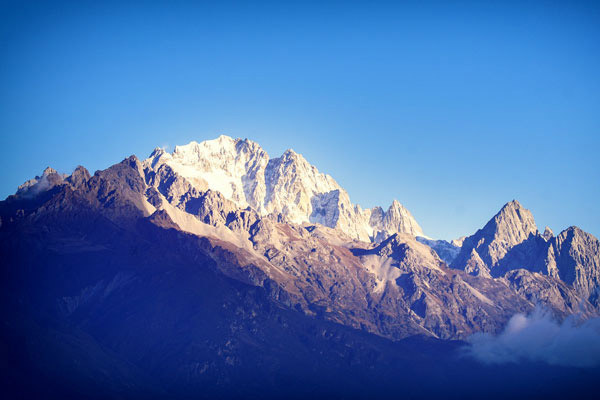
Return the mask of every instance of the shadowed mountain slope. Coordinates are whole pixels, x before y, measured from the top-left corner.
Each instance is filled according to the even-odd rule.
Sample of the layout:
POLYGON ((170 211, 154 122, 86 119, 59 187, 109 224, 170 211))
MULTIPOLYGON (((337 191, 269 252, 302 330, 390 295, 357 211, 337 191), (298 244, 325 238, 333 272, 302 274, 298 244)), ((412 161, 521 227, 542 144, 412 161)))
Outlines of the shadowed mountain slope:
POLYGON ((460 357, 461 340, 476 332, 498 333, 513 314, 531 311, 537 303, 546 306, 560 319, 577 312, 586 317, 598 315, 599 240, 573 226, 556 236, 546 232, 540 236, 530 212, 513 200, 473 236, 451 243, 416 236, 407 211, 395 201, 387 212, 371 209, 366 237, 358 235, 350 218, 340 225, 344 216, 360 216, 341 190, 317 192, 305 188, 332 181, 290 151, 283 155, 292 161, 284 168, 248 141, 221 138, 206 145, 197 144, 168 156, 159 150, 142 163, 134 155, 92 176, 83 166, 64 176, 49 168, 0 203, 0 230, 3 366, 7 388, 49 397, 283 397, 333 394, 346 397, 395 396, 397 390, 413 398, 443 395, 447 386, 457 398, 493 387, 497 394, 542 393, 550 397, 562 392, 553 377, 592 382, 572 369, 534 365, 545 372, 542 389, 526 379, 534 377, 529 363, 510 371, 499 367, 485 367, 460 357), (211 185, 211 179, 228 170, 232 192, 211 185), (284 207, 293 193, 295 211, 286 212, 263 199, 278 199, 284 207), (36 374, 47 390, 36 392, 26 381, 36 374), (509 377, 520 384, 504 389, 501 377, 509 377), (260 187, 263 173, 279 182, 260 187), (283 168, 278 174, 268 172, 274 163, 283 168), (440 387, 428 385, 433 376, 440 387), (302 193, 314 196, 307 203, 302 193), (193 167, 194 175, 181 166, 193 167), (182 158, 178 165, 167 161, 182 158))

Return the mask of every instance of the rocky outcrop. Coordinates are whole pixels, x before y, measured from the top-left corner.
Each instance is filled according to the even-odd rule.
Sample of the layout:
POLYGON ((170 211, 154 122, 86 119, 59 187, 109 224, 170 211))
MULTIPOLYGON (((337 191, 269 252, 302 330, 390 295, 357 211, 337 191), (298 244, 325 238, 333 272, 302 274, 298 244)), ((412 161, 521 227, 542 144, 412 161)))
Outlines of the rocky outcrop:
POLYGON ((544 231, 542 235, 542 236, 546 241, 551 240, 554 236, 554 234, 552 230, 547 226, 546 226, 544 231))
POLYGON ((372 209, 369 223, 373 230, 373 237, 375 241, 380 242, 395 233, 407 233, 413 236, 423 236, 423 231, 409 211, 401 204, 397 200, 393 200, 391 206, 384 213, 380 206, 372 209))
POLYGON ((556 278, 523 269, 518 269, 507 272, 503 279, 507 281, 510 287, 534 305, 540 304, 552 310, 562 318, 575 313, 591 316, 596 314, 594 307, 587 299, 571 286, 556 278))
POLYGON ((600 243, 598 239, 576 227, 570 227, 558 235, 551 243, 547 263, 551 265, 555 265, 558 270, 558 275, 562 281, 574 287, 579 294, 597 307, 599 306, 600 270, 600 243))
POLYGON ((73 173, 64 180, 75 188, 81 187, 87 183, 91 177, 89 171, 85 167, 81 166, 77 166, 73 173))

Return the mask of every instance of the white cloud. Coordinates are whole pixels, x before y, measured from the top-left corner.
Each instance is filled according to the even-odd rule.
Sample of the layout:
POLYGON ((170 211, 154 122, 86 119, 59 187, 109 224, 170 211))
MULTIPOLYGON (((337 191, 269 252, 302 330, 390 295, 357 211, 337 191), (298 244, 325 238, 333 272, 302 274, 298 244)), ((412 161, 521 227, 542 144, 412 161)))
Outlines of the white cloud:
POLYGON ((514 315, 509 321, 503 332, 496 336, 484 333, 478 333, 473 335, 468 339, 469 345, 466 350, 469 355, 487 364, 514 363, 521 361, 539 361, 554 365, 582 367, 590 367, 600 365, 600 318, 589 319, 584 321, 578 316, 572 316, 567 318, 561 323, 557 321, 547 312, 540 308, 536 308, 533 313, 528 316, 521 314, 514 315))

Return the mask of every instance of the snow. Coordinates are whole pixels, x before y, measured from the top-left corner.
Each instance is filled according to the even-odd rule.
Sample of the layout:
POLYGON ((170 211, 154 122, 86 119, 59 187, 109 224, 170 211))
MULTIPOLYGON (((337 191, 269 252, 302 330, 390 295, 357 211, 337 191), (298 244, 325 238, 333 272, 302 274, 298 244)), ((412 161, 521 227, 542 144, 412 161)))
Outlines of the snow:
POLYGON ((247 139, 235 139, 221 134, 217 139, 200 142, 193 141, 186 145, 176 147, 171 154, 162 149, 156 149, 144 163, 144 167, 156 170, 163 164, 168 164, 175 172, 188 180, 198 191, 203 192, 209 188, 218 192, 241 208, 251 207, 261 215, 280 214, 293 224, 316 223, 340 230, 352 238, 369 242, 376 235, 381 241, 397 231, 423 236, 422 230, 410 213, 396 200, 386 212, 381 212, 378 218, 372 218, 372 209, 362 210, 359 206, 352 204, 347 192, 330 176, 320 172, 301 155, 290 149, 285 151, 281 157, 272 158, 256 143, 247 139))

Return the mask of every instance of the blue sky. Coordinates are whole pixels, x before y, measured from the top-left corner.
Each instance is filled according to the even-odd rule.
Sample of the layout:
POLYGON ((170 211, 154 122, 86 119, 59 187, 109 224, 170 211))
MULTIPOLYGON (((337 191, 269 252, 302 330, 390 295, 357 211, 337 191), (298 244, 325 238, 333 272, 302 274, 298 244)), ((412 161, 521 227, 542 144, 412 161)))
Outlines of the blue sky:
POLYGON ((80 163, 92 171, 102 169, 133 153, 144 159, 156 146, 170 146, 213 138, 221 134, 256 140, 274 157, 291 147, 347 188, 352 200, 366 207, 390 204, 395 197, 410 209, 429 236, 449 239, 474 233, 506 202, 515 198, 532 211, 540 227, 548 225, 557 232, 573 224, 600 237, 600 156, 600 7, 592 2, 454 2, 286 2, 209 3, 177 2, 14 2, 0 3, 0 198, 13 193, 18 185, 50 166, 67 173, 80 163))

